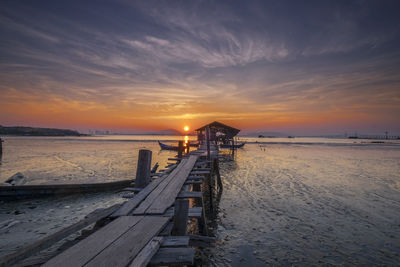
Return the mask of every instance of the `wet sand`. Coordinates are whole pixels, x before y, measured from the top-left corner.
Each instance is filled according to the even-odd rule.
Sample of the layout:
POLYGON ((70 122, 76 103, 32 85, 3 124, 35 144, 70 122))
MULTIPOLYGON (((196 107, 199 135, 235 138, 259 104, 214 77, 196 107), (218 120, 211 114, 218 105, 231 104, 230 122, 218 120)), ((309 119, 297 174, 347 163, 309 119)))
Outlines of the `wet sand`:
POLYGON ((218 226, 216 233, 220 243, 210 253, 210 265, 229 266, 302 265, 397 265, 400 261, 400 164, 400 147, 380 146, 333 146, 335 147, 300 145, 247 145, 244 149, 237 152, 235 162, 221 163, 224 189, 219 205, 218 226))
MULTIPOLYGON (((249 144, 237 151, 235 161, 220 163, 224 187, 217 215, 215 232, 218 239, 217 248, 205 251, 209 265, 225 266, 308 265, 396 265, 400 260, 400 153, 399 145, 333 144, 326 145, 318 143, 302 144, 249 144)), ((85 141, 51 140, 32 141, 27 139, 15 139, 12 147, 9 139, 0 169, 1 178, 6 178, 18 171, 26 172, 31 183, 74 182, 121 180, 135 175, 138 148, 147 148, 153 150, 153 162, 158 161, 162 167, 175 152, 160 152, 156 142, 85 141)), ((21 247, 53 233, 80 220, 92 211, 124 201, 120 193, 110 192, 0 203, 0 256, 11 253, 21 247)))

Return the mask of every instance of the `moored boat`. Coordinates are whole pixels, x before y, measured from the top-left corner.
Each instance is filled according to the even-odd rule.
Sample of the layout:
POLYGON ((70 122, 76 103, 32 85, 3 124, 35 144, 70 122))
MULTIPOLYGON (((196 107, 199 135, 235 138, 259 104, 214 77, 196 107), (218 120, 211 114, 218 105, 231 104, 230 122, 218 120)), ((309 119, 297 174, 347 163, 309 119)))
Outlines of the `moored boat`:
POLYGON ((158 142, 158 143, 161 149, 164 150, 171 150, 178 151, 178 147, 177 146, 173 146, 164 144, 159 141, 158 142))
POLYGON ((0 185, 0 200, 10 200, 24 198, 35 198, 40 197, 62 195, 77 194, 99 192, 115 190, 130 186, 133 180, 123 180, 121 181, 115 181, 99 183, 71 184, 56 184, 34 185, 8 185, 6 186, 0 185))

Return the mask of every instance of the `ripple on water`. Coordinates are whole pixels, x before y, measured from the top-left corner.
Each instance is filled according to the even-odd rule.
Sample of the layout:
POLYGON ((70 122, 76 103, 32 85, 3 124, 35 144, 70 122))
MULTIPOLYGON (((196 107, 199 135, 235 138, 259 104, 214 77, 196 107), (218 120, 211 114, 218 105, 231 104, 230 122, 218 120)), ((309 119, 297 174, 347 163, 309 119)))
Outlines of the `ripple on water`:
POLYGON ((232 266, 275 264, 279 265, 358 264, 381 264, 394 265, 400 262, 400 244, 395 240, 400 240, 400 192, 393 181, 400 181, 400 148, 360 147, 333 146, 269 145, 265 151, 259 149, 257 145, 246 145, 246 149, 238 150, 235 162, 226 162, 221 164, 224 186, 223 195, 218 207, 223 211, 218 218, 221 227, 216 230, 217 236, 222 241, 212 256, 215 260, 227 263, 232 266))

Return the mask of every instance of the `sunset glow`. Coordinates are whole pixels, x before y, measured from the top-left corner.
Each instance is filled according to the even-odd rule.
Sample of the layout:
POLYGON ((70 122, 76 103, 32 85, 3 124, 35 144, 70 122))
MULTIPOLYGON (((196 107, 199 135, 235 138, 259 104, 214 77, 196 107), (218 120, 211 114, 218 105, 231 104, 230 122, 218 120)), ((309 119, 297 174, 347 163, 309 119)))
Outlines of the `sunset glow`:
POLYGON ((184 129, 184 131, 187 131, 185 132, 189 131, 189 126, 185 126, 184 129))
POLYGON ((378 1, 350 3, 336 2, 330 6, 319 0, 308 6, 292 1, 272 4, 267 1, 255 1, 250 4, 227 4, 222 1, 195 3, 191 1, 162 3, 142 1, 88 3, 74 2, 3 1, 0 5, 0 29, 2 36, 0 71, 0 125, 15 125, 68 128, 86 132, 90 129, 106 129, 115 132, 133 133, 171 129, 181 130, 186 123, 195 128, 206 123, 217 120, 241 129, 243 133, 257 131, 267 131, 309 135, 351 132, 380 133, 387 131, 393 134, 400 133, 400 32, 393 28, 399 21, 395 1, 380 5, 378 1))

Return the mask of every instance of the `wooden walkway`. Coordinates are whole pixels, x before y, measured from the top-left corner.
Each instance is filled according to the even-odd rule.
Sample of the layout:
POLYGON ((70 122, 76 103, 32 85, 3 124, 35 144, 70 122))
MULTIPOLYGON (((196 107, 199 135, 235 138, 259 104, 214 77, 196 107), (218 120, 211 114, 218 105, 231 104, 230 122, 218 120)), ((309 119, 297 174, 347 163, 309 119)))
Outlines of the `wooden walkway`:
MULTIPOLYGON (((80 266, 137 266, 158 265, 189 265, 193 264, 195 249, 195 244, 208 244, 216 239, 205 236, 195 235, 187 236, 187 222, 189 217, 197 218, 201 234, 207 234, 207 225, 205 215, 202 189, 211 178, 211 174, 213 170, 212 160, 218 159, 218 148, 214 145, 209 145, 209 152, 204 144, 196 150, 180 158, 171 159, 178 162, 171 164, 165 171, 157 173, 156 178, 136 194, 131 194, 132 198, 105 214, 101 219, 108 218, 110 222, 81 241, 46 261, 43 266, 69 267, 80 266), (189 207, 189 198, 197 199, 200 206, 189 207)), ((0 266, 6 266, 13 262, 13 257, 4 260, 0 259, 0 266)), ((22 259, 22 255, 15 255, 14 260, 18 257, 22 259)), ((25 256, 30 254, 25 252, 25 256)))

